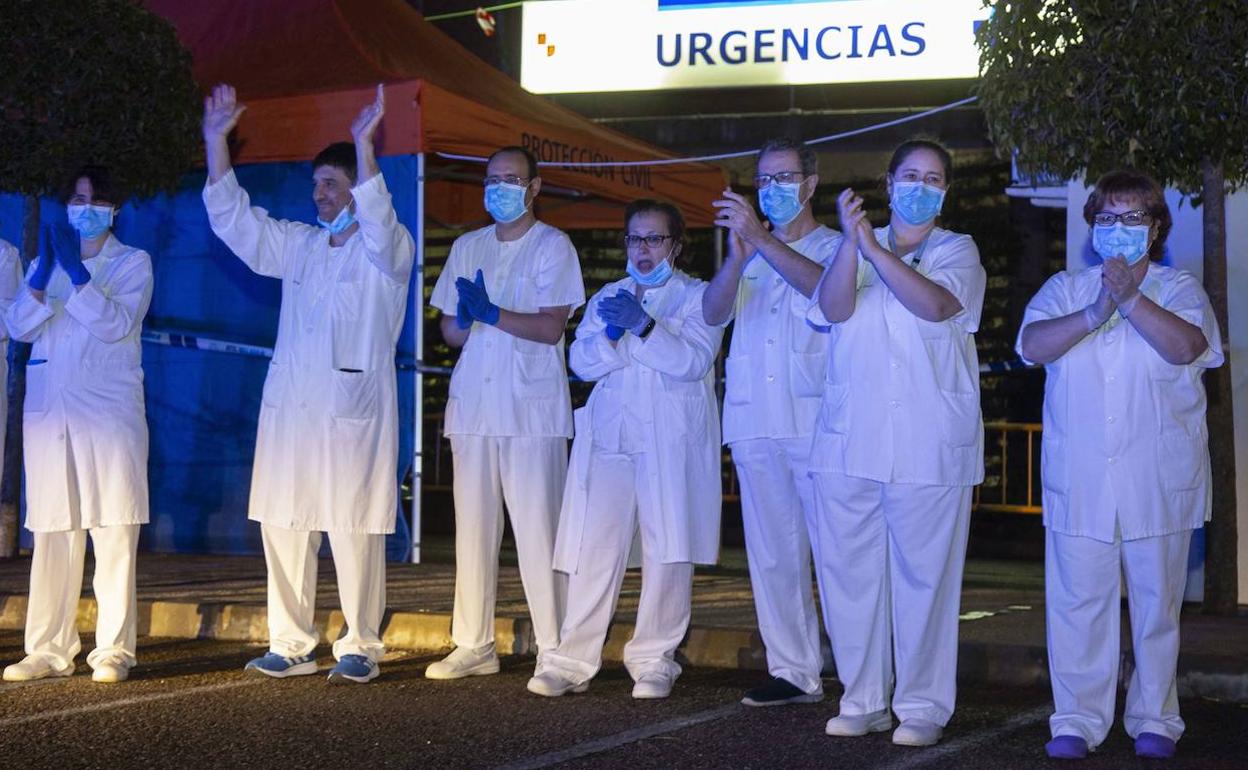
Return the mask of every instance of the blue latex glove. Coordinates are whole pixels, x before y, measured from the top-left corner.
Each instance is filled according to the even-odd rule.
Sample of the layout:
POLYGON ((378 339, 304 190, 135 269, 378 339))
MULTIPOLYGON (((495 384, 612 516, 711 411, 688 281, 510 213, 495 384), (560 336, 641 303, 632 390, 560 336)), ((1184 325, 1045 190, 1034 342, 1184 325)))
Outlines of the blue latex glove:
POLYGON ((69 277, 75 286, 81 286, 90 281, 90 274, 82 263, 80 242, 77 233, 67 226, 59 225, 48 228, 50 232, 49 243, 56 262, 69 277))
POLYGON ((44 291, 48 285, 56 263, 52 248, 52 242, 54 234, 50 226, 45 225, 41 229, 39 249, 40 254, 28 279, 28 284, 31 289, 38 291, 44 291))
POLYGON ((624 334, 626 330, 618 326, 611 324, 607 324, 605 328, 605 333, 609 340, 614 341, 618 341, 624 334))
POLYGON ((473 318, 464 300, 461 296, 457 301, 456 312, 456 323, 458 328, 462 330, 469 329, 473 323, 473 318))
POLYGON ((456 279, 456 285, 460 299, 465 305, 472 318, 491 325, 496 325, 501 314, 500 308, 490 300, 485 284, 482 270, 478 269, 474 282, 462 277, 456 279))
POLYGON ((633 293, 622 289, 617 295, 601 300, 598 307, 598 315, 606 323, 631 331, 638 331, 646 325, 650 319, 633 293))

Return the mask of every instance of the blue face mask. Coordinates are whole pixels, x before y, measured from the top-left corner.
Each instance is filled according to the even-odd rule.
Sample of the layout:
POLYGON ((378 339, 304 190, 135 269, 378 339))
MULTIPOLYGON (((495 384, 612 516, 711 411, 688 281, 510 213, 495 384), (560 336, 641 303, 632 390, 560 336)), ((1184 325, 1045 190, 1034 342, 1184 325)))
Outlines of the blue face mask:
POLYGON ((1104 259, 1121 256, 1126 260, 1129 265, 1134 265, 1147 255, 1150 226, 1146 225, 1128 226, 1116 221, 1113 225, 1093 225, 1093 249, 1104 259))
POLYGON ((113 219, 113 208, 109 206, 75 204, 67 206, 67 218, 69 223, 79 234, 83 240, 92 240, 102 235, 110 229, 113 219))
POLYGON ((626 265, 626 270, 629 276, 642 286, 651 287, 661 286, 669 280, 673 273, 670 258, 666 258, 651 269, 648 273, 641 273, 629 259, 626 265))
POLYGON ((800 201, 800 193, 801 183, 785 183, 773 182, 758 192, 758 196, 760 207, 765 217, 777 226, 783 226, 793 221, 801 212, 804 204, 800 201))
POLYGON ((892 187, 891 208, 907 223, 913 225, 921 225, 929 223, 937 217, 941 210, 946 191, 940 188, 921 182, 894 182, 892 187))
POLYGON ((331 235, 338 235, 347 229, 356 222, 356 217, 350 209, 352 208, 348 203, 336 216, 332 222, 328 222, 318 217, 317 220, 320 225, 328 230, 331 235))
POLYGON ((527 186, 510 184, 503 182, 487 185, 484 194, 484 206, 487 211, 496 222, 502 224, 509 223, 518 219, 528 210, 525 201, 527 186))

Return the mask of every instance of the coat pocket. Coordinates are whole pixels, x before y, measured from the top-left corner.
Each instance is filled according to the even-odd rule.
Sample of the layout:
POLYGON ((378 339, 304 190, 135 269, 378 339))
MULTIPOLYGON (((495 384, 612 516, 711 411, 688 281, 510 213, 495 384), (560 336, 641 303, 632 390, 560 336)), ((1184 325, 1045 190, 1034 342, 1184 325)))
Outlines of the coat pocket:
POLYGON ((1065 450, 1065 442, 1061 439, 1053 438, 1042 436, 1041 483, 1044 490, 1054 494, 1061 495, 1067 494, 1068 486, 1067 454, 1065 450))
POLYGON ((725 359, 725 403, 735 405, 744 405, 749 404, 752 398, 752 384, 751 380, 753 373, 750 368, 750 356, 744 356, 730 357, 725 359))
POLYGON ((285 381, 286 372, 283 365, 275 362, 270 362, 269 369, 264 382, 262 393, 262 405, 275 408, 280 407, 283 399, 283 394, 286 388, 285 381))
POLYGON ((810 398, 819 397, 823 391, 827 361, 827 356, 824 352, 805 353, 791 352, 789 365, 791 386, 794 397, 801 398, 810 398))
POLYGON ((48 366, 45 360, 29 361, 26 370, 26 389, 24 405, 24 413, 28 415, 45 413, 49 407, 49 399, 48 366))
POLYGON ((847 385, 841 385, 825 382, 818 424, 819 430, 825 433, 842 435, 848 433, 850 420, 849 409, 849 389, 847 385))
POLYGON ((331 415, 337 419, 368 420, 378 416, 377 372, 336 369, 332 371, 332 388, 331 415))

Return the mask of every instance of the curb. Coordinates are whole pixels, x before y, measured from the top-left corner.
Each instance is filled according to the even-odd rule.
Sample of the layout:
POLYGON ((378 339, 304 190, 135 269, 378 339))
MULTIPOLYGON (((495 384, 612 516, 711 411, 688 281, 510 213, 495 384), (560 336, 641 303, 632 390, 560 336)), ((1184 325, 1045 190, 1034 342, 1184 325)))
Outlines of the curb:
MULTIPOLYGON (((263 605, 249 604, 143 601, 138 603, 138 635, 143 636, 240 641, 262 644, 268 641, 267 612, 263 605)), ((1049 685, 1047 651, 1043 645, 998 644, 965 639, 959 643, 958 683, 964 685, 1047 689, 1049 685)), ((765 651, 756 630, 710 627, 691 627, 677 655, 679 662, 697 667, 766 671, 765 651)), ((1239 657, 1201 654, 1180 656, 1177 690, 1182 697, 1199 697, 1248 704, 1248 671, 1239 657)), ((388 610, 383 619, 383 641, 387 648, 432 655, 452 649, 451 614, 388 610)), ((536 648, 528 618, 496 618, 495 625, 496 646, 500 654, 536 655, 536 648)), ((0 596, 0 630, 21 630, 25 623, 28 596, 22 595, 0 596)), ((624 643, 632 636, 632 624, 612 623, 603 650, 603 661, 622 663, 624 643)), ((340 610, 317 610, 315 620, 322 643, 330 644, 342 634, 345 623, 340 610)), ((79 599, 77 625, 80 632, 94 632, 97 610, 94 599, 79 599)), ((1123 686, 1129 680, 1134 664, 1130 651, 1124 653, 1119 670, 1123 686)), ((824 643, 824 677, 835 676, 825 638, 824 643)))

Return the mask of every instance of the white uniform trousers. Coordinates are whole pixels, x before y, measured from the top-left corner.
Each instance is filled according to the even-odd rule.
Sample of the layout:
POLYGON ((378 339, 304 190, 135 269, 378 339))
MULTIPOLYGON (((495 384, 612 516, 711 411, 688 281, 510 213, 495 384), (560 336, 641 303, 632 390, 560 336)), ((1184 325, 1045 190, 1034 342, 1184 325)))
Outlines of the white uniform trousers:
POLYGON ((566 593, 566 578, 553 569, 553 550, 568 463, 567 440, 561 437, 503 437, 452 435, 454 484, 456 578, 451 637, 458 648, 479 649, 494 643, 494 622, 499 552, 504 531, 503 506, 505 500, 516 543, 519 568, 540 659, 557 645, 566 593))
POLYGON ((807 438, 757 439, 734 442, 731 447, 738 478, 750 576, 760 634, 766 651, 769 674, 783 678, 808 694, 822 693, 822 662, 818 613, 815 606, 811 564, 811 537, 815 515, 812 483, 807 471, 811 440, 807 438))
MULTIPOLYGON (((88 530, 77 529, 53 532, 35 532, 25 636, 25 654, 42 656, 59 672, 72 671, 74 658, 81 649, 76 619, 82 584, 88 530)), ((102 663, 121 664, 128 668, 135 666, 137 620, 135 566, 140 524, 97 527, 89 530, 95 554, 95 568, 92 585, 97 604, 96 647, 86 658, 93 669, 102 663)))
POLYGON ((621 589, 635 532, 640 524, 642 559, 642 584, 633 636, 624 648, 624 664, 634 681, 649 673, 675 679, 682 671, 674 655, 690 624, 693 564, 689 562, 663 563, 653 556, 657 550, 657 534, 664 525, 662 511, 649 510, 647 504, 638 508, 637 488, 650 483, 647 464, 653 460, 645 454, 593 452, 588 472, 587 510, 578 571, 568 577, 567 613, 563 623, 559 645, 544 664, 578 683, 590 680, 601 668, 602 650, 621 589))
POLYGON ((1052 735, 1081 736, 1092 748, 1102 743, 1113 723, 1120 660, 1121 576, 1125 571, 1135 666, 1126 693, 1124 725, 1132 738, 1145 731, 1178 740, 1186 727, 1178 712, 1176 674, 1179 643, 1179 617, 1186 580, 1191 530, 1160 536, 1108 543, 1090 538, 1056 533, 1046 530, 1046 617, 1048 654, 1055 708, 1050 724, 1052 735))
MULTIPOLYGON (((267 567, 267 604, 271 651, 289 658, 312 654, 318 642, 315 619, 319 549, 322 541, 322 532, 292 530, 262 523, 261 528, 267 567)), ((344 635, 333 643, 333 655, 337 659, 349 654, 365 656, 376 662, 386 652, 379 633, 385 607, 385 535, 330 531, 329 537, 336 575, 340 603, 346 626, 344 635)))
POLYGON ((888 690, 896 676, 891 708, 900 720, 919 719, 945 726, 953 712, 956 693, 959 607, 973 487, 883 483, 834 473, 812 473, 819 512, 816 565, 825 618, 838 676, 845 688, 840 703, 841 715, 863 715, 889 707, 888 690))

